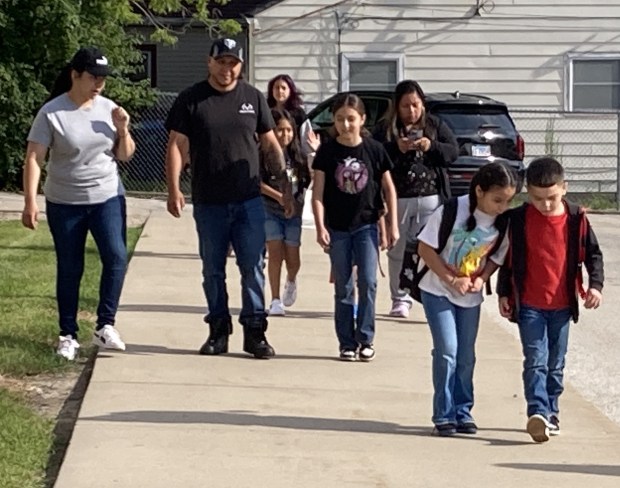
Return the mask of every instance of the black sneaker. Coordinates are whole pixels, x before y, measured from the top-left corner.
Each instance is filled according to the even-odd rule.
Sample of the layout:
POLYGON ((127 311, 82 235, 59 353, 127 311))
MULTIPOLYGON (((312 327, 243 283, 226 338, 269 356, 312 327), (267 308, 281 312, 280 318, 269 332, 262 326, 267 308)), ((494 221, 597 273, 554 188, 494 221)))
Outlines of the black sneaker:
POLYGON ((356 351, 351 349, 342 349, 339 356, 340 360, 345 361, 356 361, 356 351))
POLYGON ((435 436, 446 437, 456 435, 457 431, 455 424, 451 423, 447 423, 445 424, 435 425, 434 430, 433 428, 432 435, 435 436))
POLYGON ((464 422, 457 424, 456 431, 459 433, 472 435, 477 433, 478 429, 476 424, 472 421, 466 421, 468 422, 464 422))
POLYGON ((560 423, 559 418, 555 415, 551 415, 549 419, 549 435, 554 436, 560 435, 560 423))
POLYGON ((361 345, 359 352, 359 357, 360 361, 367 362, 369 362, 373 360, 375 356, 375 351, 372 344, 361 345))

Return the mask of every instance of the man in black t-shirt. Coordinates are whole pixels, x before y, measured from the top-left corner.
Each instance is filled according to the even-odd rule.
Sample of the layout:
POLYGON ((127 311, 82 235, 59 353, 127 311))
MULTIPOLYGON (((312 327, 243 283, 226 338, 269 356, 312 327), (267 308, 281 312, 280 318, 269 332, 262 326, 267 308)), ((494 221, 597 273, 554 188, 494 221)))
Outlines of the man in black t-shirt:
MULTIPOLYGON (((265 217, 260 191, 259 149, 254 138, 258 135, 264 160, 287 187, 284 157, 273 131, 274 123, 264 96, 256 89, 240 79, 243 60, 243 48, 232 39, 218 39, 212 46, 208 62, 209 74, 207 79, 194 85, 180 93, 169 114, 166 122, 169 138, 166 160, 168 195, 168 212, 179 218, 185 203, 179 182, 183 161, 183 149, 189 147, 192 175, 192 192, 193 212, 199 239, 199 249, 203 267, 203 287, 210 312, 204 319, 210 325, 210 335, 200 350, 200 354, 217 355, 228 351, 228 339, 232 329, 225 278, 226 261, 229 243, 233 246, 241 275, 242 287, 242 308, 239 319, 244 328, 244 350, 258 358, 267 358, 276 355, 265 336, 267 325, 264 297, 263 257, 265 241, 264 221, 265 217)), ((287 212, 292 212, 292 198, 287 198, 287 212)))

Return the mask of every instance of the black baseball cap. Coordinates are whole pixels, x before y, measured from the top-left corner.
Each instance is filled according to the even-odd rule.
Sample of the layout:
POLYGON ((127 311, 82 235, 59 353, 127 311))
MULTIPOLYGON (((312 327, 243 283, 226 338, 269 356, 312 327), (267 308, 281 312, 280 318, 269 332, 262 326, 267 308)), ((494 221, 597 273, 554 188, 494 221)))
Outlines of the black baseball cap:
POLYGON ((86 47, 79 49, 70 62, 70 67, 81 73, 85 71, 95 76, 107 76, 111 74, 111 69, 107 60, 102 51, 94 47, 86 47))
POLYGON ((243 49, 240 43, 232 39, 228 38, 224 38, 216 40, 212 45, 210 52, 210 56, 216 58, 216 59, 225 56, 230 56, 235 58, 242 62, 244 61, 243 56, 243 49))

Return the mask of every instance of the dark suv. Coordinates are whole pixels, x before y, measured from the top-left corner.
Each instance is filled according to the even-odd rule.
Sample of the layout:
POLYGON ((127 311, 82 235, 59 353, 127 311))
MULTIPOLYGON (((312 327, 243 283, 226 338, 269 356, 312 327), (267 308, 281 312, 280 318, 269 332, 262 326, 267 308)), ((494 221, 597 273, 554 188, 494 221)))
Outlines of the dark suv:
MULTIPOLYGON (((458 159, 447 168, 453 195, 459 195, 467 193, 471 179, 476 171, 483 165, 493 161, 504 161, 517 170, 523 169, 524 141, 518 132, 505 104, 485 96, 457 92, 451 93, 427 93, 425 106, 428 112, 440 118, 451 128, 457 139, 460 149, 458 159)), ((381 119, 392 103, 392 92, 384 91, 354 91, 364 102, 367 114, 365 126, 372 132, 374 127, 381 119)), ((315 130, 322 135, 333 123, 331 109, 336 94, 317 106, 309 112, 308 116, 315 130)))

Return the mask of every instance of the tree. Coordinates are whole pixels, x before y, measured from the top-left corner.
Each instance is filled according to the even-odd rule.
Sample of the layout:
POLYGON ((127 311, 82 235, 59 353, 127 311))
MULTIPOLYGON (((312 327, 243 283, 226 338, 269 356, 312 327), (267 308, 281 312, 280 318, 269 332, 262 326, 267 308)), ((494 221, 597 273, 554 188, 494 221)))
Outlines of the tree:
POLYGON ((213 18, 213 7, 226 4, 229 0, 80 0, 0 0, 0 188, 21 188, 20 177, 27 133, 33 117, 47 97, 60 69, 65 65, 80 46, 92 45, 102 48, 118 75, 109 79, 106 85, 106 94, 132 112, 153 104, 157 94, 146 81, 130 82, 130 76, 142 70, 142 53, 135 47, 144 40, 138 35, 129 31, 128 26, 147 23, 155 27, 151 39, 172 44, 183 31, 171 29, 158 19, 160 15, 182 14, 195 23, 201 23, 211 32, 234 34, 241 29, 237 22, 213 18))

